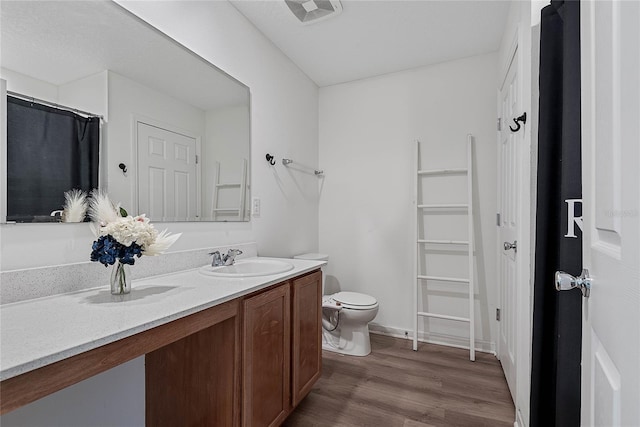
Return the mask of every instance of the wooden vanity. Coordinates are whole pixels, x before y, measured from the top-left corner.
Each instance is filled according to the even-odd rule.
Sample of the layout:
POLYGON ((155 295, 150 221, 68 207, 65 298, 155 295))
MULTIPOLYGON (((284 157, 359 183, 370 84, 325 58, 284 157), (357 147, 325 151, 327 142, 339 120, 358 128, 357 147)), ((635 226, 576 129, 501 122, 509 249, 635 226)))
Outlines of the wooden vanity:
POLYGON ((6 413, 97 374, 145 354, 146 410, 146 426, 176 426, 199 425, 222 426, 278 426, 309 392, 321 372, 321 305, 322 281, 320 269, 307 269, 297 275, 163 324, 4 380, 0 384, 1 412, 6 413))
POLYGON ((146 355, 146 426, 208 425, 213 426, 276 426, 281 424, 294 407, 304 398, 320 375, 321 363, 321 273, 317 271, 273 286, 225 304, 225 313, 203 329, 146 355))

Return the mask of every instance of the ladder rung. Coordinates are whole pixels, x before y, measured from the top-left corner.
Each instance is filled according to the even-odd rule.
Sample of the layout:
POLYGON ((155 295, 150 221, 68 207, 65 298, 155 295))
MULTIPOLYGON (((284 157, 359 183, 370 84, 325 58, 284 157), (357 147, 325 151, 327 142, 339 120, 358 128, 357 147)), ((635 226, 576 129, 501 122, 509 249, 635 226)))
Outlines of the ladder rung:
POLYGON ((420 209, 424 209, 443 208, 466 209, 468 209, 468 204, 422 204, 417 206, 420 209))
POLYGON ((432 244, 444 244, 463 245, 468 245, 470 241, 466 241, 446 240, 427 240, 421 239, 417 241, 417 243, 432 244))
POLYGON ((442 169, 426 170, 422 170, 418 171, 418 175, 434 175, 457 174, 465 174, 469 171, 465 168, 455 168, 453 169, 442 169))
POLYGON ((218 209, 213 209, 213 211, 218 212, 237 212, 240 210, 237 208, 216 208, 218 209))
POLYGON ((428 280, 441 281, 452 282, 465 283, 469 283, 469 279, 461 278, 448 277, 434 276, 422 275, 418 275, 417 278, 419 279, 428 280))
POLYGON ((454 316, 438 314, 426 312, 417 312, 418 316, 437 318, 443 319, 450 320, 465 322, 469 322, 471 320, 468 318, 454 316))
POLYGON ((222 183, 220 184, 216 184, 216 187, 221 188, 228 188, 239 187, 242 185, 238 183, 222 183))

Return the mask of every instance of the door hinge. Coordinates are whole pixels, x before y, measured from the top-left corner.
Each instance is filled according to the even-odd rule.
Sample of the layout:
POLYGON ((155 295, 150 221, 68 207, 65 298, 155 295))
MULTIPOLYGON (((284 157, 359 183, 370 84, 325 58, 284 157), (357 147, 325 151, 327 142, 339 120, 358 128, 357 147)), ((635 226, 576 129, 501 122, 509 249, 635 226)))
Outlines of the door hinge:
POLYGON ((198 164, 199 162, 199 157, 197 154, 195 157, 195 163, 198 164))
POLYGON ((501 320, 501 312, 500 308, 496 308, 496 320, 499 321, 501 320))
POLYGON ((501 215, 502 214, 498 213, 496 215, 496 225, 499 226, 501 225, 501 215))
POLYGON ((500 131, 501 131, 502 126, 501 122, 501 118, 498 118, 497 121, 497 130, 500 131))

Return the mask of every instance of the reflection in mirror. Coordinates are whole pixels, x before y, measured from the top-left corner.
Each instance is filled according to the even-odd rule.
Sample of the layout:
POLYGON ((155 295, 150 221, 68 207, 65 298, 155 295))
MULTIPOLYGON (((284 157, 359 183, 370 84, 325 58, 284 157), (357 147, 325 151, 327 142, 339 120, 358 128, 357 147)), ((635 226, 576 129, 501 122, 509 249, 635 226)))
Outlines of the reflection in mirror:
MULTIPOLYGON (((58 110, 81 110, 103 118, 96 134, 99 142, 90 171, 92 177, 132 214, 146 213, 154 221, 247 221, 250 196, 250 97, 248 88, 111 1, 1 2, 1 27, 2 59, 0 73, 9 91, 29 104, 36 98, 47 104, 65 105, 58 110)), ((15 206, 21 193, 36 195, 40 206, 35 210, 7 217, 11 221, 38 221, 54 212, 63 210, 65 192, 75 188, 88 191, 97 184, 80 184, 65 178, 59 189, 46 189, 42 181, 60 179, 64 175, 78 175, 82 169, 77 156, 47 144, 47 149, 57 155, 53 162, 46 151, 37 147, 31 137, 12 138, 16 131, 8 133, 8 152, 28 141, 23 159, 15 163, 10 157, 6 172, 10 174, 28 164, 30 172, 24 174, 35 179, 44 164, 50 163, 59 170, 40 173, 40 184, 9 181, 7 205, 15 206)), ((33 121, 26 129, 40 129, 33 121)), ((85 119, 87 115, 65 112, 85 119)))
POLYGON ((52 211, 51 207, 61 207, 65 201, 65 193, 70 189, 76 189, 88 192, 98 187, 98 164, 100 125, 100 118, 93 116, 86 117, 63 109, 51 107, 33 100, 26 101, 15 96, 7 96, 7 103, 7 152, 7 220, 18 222, 47 222, 59 220, 61 211, 56 209, 52 211))

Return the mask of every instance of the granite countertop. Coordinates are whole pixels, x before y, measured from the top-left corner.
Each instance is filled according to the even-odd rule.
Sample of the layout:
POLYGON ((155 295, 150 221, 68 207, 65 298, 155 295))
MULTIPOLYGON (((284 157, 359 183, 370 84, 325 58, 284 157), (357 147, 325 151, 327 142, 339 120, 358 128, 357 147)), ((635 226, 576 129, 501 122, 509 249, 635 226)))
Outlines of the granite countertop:
POLYGON ((19 375, 147 330, 314 270, 323 266, 327 262, 292 259, 285 259, 295 267, 284 273, 271 275, 241 278, 222 278, 203 275, 194 269, 133 281, 131 294, 123 296, 111 296, 108 284, 95 288, 0 305, 0 381, 19 375))

